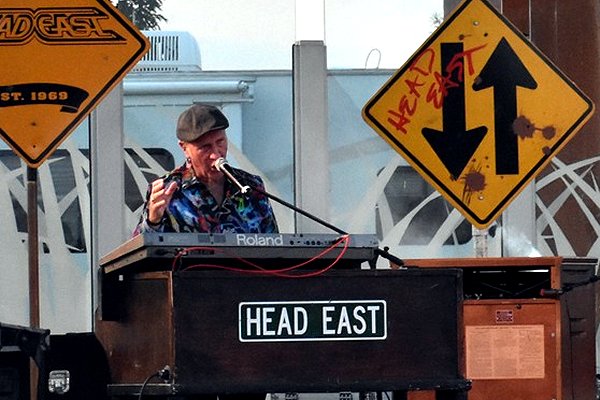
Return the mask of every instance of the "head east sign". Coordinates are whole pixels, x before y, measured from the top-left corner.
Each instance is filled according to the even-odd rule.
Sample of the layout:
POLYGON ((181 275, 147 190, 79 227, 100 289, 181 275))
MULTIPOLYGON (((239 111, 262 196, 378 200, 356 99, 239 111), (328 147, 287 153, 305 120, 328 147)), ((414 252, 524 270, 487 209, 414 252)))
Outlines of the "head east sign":
POLYGON ((399 71, 368 101, 363 110, 363 118, 372 127, 476 227, 484 228, 491 224, 517 195, 550 161, 593 114, 594 104, 490 4, 483 0, 465 0, 457 8, 399 71))
POLYGON ((239 304, 238 312, 239 330, 239 341, 244 342, 275 342, 308 341, 375 340, 385 340, 387 336, 387 304, 385 300, 352 300, 346 301, 328 300, 324 301, 275 302, 243 302, 239 304))
POLYGON ((25 2, 18 0, 3 0, 0 5, 0 56, 3 66, 3 72, 0 78, 0 134, 10 147, 32 168, 42 163, 125 75, 145 53, 149 46, 147 39, 107 0, 33 0, 25 2))

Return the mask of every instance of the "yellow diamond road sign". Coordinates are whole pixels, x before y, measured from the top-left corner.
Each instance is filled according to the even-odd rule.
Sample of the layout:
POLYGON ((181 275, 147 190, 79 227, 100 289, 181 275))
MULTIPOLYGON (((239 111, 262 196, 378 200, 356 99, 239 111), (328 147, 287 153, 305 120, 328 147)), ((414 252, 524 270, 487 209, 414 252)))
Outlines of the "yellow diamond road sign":
POLYGON ((0 56, 3 66, 0 81, 0 134, 10 147, 30 166, 35 168, 44 161, 91 111, 143 56, 149 47, 149 41, 107 0, 33 0, 24 2, 20 0, 3 0, 0 5, 0 56))
POLYGON ((491 5, 483 0, 465 0, 445 21, 411 58, 363 107, 363 118, 372 127, 476 227, 484 228, 490 225, 519 193, 550 161, 592 115, 595 106, 576 86, 491 5))

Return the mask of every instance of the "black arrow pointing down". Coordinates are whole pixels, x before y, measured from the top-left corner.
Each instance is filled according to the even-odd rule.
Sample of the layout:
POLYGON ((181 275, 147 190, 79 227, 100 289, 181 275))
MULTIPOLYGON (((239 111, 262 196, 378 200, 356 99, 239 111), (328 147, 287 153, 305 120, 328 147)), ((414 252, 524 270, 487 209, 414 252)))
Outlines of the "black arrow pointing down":
POLYGON ((442 90, 447 91, 443 101, 442 115, 443 119, 443 131, 427 128, 422 128, 422 133, 434 151, 450 173, 453 179, 457 179, 468 163, 487 132, 487 127, 483 126, 468 130, 466 128, 465 93, 464 86, 464 67, 454 68, 455 65, 464 66, 463 57, 463 43, 441 43, 441 70, 443 75, 449 68, 451 73, 443 77, 442 90))

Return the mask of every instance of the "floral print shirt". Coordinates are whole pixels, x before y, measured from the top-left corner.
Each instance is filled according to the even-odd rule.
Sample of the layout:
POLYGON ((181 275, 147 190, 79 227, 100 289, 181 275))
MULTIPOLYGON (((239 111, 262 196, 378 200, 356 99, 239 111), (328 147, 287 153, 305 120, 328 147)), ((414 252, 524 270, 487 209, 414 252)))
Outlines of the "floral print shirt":
MULTIPOLYGON (((151 185, 148 186, 144 208, 139 223, 134 231, 134 235, 144 232, 189 232, 212 233, 278 233, 278 228, 275 216, 268 198, 263 194, 251 189, 244 194, 235 184, 225 180, 224 200, 220 205, 204 183, 195 178, 192 168, 185 164, 162 177, 167 185, 172 180, 177 181, 178 187, 160 223, 156 225, 148 224, 147 219, 148 210, 147 206, 150 193, 151 185)), ((249 186, 264 191, 264 183, 260 177, 236 168, 232 168, 233 174, 242 186, 249 186)))

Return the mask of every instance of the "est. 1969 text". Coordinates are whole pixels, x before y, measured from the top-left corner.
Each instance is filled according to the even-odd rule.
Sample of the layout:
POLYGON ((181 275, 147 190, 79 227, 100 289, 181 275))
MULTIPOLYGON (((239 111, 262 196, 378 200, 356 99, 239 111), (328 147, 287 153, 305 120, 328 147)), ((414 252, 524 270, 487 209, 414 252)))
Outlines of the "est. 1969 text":
POLYGON ((37 102, 59 101, 63 101, 68 100, 70 94, 66 91, 33 91, 28 93, 20 92, 0 92, 0 102, 12 102, 27 101, 28 103, 37 102))

